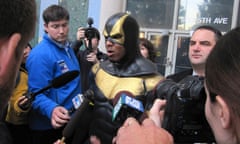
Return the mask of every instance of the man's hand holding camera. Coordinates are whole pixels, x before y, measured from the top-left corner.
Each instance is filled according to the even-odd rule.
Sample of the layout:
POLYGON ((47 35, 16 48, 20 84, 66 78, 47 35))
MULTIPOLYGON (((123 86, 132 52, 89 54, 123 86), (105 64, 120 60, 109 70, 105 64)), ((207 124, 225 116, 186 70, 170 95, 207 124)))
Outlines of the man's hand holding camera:
MULTIPOLYGON (((88 46, 88 44, 89 42, 87 38, 85 33, 86 29, 87 28, 81 27, 79 27, 77 33, 77 40, 79 41, 83 40, 84 43, 87 48, 88 46)), ((94 47, 93 51, 89 51, 88 55, 86 56, 86 60, 93 63, 94 64, 98 62, 97 56, 96 53, 97 53, 94 47)))
POLYGON ((86 39, 85 38, 85 28, 83 27, 79 27, 77 31, 77 35, 76 36, 78 41, 86 39))
POLYGON ((86 56, 86 60, 95 64, 96 62, 97 64, 98 60, 95 52, 91 52, 86 56))

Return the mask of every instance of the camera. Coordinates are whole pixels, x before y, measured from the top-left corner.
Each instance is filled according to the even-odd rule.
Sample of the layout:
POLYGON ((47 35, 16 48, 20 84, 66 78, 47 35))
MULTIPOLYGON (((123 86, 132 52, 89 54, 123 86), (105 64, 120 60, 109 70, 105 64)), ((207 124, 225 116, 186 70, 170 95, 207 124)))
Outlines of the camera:
POLYGON ((194 143, 198 142, 211 143, 215 142, 214 136, 210 127, 205 117, 204 109, 205 107, 206 95, 204 89, 204 78, 196 76, 188 76, 177 83, 171 80, 172 79, 167 79, 160 83, 157 88, 157 98, 163 99, 167 99, 162 126, 164 128, 172 134, 174 138, 175 143, 194 143))
POLYGON ((92 52, 93 51, 92 47, 92 43, 91 40, 95 37, 96 33, 96 29, 92 27, 93 21, 93 19, 91 18, 89 18, 87 19, 88 27, 84 29, 85 31, 85 37, 87 38, 88 42, 89 43, 87 48, 89 52, 92 52))

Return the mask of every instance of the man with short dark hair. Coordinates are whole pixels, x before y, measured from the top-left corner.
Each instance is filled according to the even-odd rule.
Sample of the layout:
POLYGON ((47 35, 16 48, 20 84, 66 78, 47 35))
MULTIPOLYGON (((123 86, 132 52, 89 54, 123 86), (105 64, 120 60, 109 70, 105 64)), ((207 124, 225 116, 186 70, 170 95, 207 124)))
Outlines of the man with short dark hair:
POLYGON ((191 69, 168 76, 167 78, 169 78, 175 81, 176 82, 178 82, 184 78, 188 75, 194 75, 201 76, 205 76, 205 64, 208 56, 218 40, 222 35, 220 31, 217 29, 213 27, 207 25, 203 25, 194 29, 193 33, 190 39, 188 55, 190 62, 192 66, 192 69, 191 69))
MULTIPOLYGON (((80 67, 77 59, 72 48, 70 46, 70 42, 68 41, 69 23, 69 13, 66 9, 61 6, 57 5, 52 5, 47 8, 43 11, 44 27, 45 33, 41 42, 33 48, 33 49, 30 53, 26 63, 26 67, 28 71, 28 84, 30 92, 35 92, 47 86, 51 81, 53 79, 69 71, 80 71, 80 67)), ((74 79, 58 89, 52 88, 36 96, 32 104, 32 109, 30 112, 30 118, 29 124, 32 131, 33 136, 33 140, 32 144, 51 144, 58 138, 62 136, 62 129, 69 120, 72 111, 74 106, 72 100, 76 96, 81 93, 81 83, 80 75, 74 79)))
POLYGON ((0 16, 0 45, 1 43, 0 52, 0 96, 1 100, 0 101, 0 109, 2 110, 6 105, 15 83, 16 74, 18 70, 21 63, 21 59, 23 54, 23 51, 29 40, 34 36, 36 19, 36 3, 32 0, 1 0, 0 4, 1 8, 0 11, 1 15, 0 16))
MULTIPOLYGON (((8 102, 10 96, 14 87, 18 71, 20 66, 23 53, 25 47, 34 35, 36 22, 36 2, 33 0, 1 0, 0 3, 0 62, 0 115, 3 120, 3 112, 8 102)), ((1 144, 11 144, 11 139, 6 129, 5 125, 1 123, 0 126, 0 136, 1 144)))

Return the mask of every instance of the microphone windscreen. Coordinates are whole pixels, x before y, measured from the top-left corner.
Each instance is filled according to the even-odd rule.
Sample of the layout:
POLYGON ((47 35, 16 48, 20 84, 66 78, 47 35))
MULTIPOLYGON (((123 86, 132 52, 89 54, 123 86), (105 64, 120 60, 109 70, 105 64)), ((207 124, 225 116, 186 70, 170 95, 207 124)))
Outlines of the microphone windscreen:
POLYGON ((83 119, 81 118, 85 119, 84 118, 83 114, 85 110, 86 110, 88 106, 90 101, 86 99, 85 98, 81 105, 75 112, 72 116, 70 120, 67 124, 63 130, 62 135, 63 133, 63 137, 68 138, 72 136, 74 131, 77 124, 78 122, 79 124, 79 119, 83 119))
POLYGON ((79 75, 79 71, 75 70, 71 71, 66 72, 59 76, 53 79, 51 83, 53 88, 58 88, 66 84, 74 79, 79 75))
POLYGON ((93 23, 93 18, 89 17, 87 20, 88 25, 92 25, 93 23))
POLYGON ((82 102, 79 107, 72 116, 70 120, 67 124, 63 130, 62 135, 63 133, 63 137, 68 138, 72 136, 76 128, 79 124, 80 122, 81 124, 81 120, 87 120, 86 115, 91 114, 89 113, 92 107, 91 103, 94 101, 94 94, 92 90, 87 90, 83 95, 84 98, 82 102))

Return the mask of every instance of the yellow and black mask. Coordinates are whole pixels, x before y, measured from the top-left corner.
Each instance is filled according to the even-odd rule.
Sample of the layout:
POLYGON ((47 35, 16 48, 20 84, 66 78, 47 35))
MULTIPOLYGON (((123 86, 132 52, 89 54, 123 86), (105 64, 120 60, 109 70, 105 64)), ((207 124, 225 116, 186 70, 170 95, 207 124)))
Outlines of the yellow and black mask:
POLYGON ((139 35, 139 27, 137 22, 133 17, 126 13, 117 13, 109 18, 106 23, 104 29, 103 34, 105 38, 105 40, 114 43, 124 46, 124 47, 126 50, 126 56, 124 57, 125 61, 132 61, 139 53, 138 43, 139 35))

